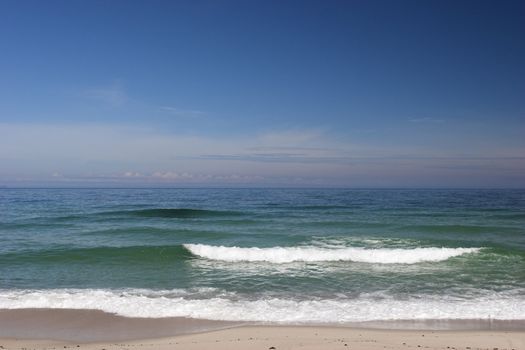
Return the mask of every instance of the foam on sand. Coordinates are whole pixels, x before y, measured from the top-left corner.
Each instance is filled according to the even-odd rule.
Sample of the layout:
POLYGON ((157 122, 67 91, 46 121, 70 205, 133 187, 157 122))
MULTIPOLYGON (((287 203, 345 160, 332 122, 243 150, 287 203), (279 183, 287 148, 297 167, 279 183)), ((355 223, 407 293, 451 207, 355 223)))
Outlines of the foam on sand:
POLYGON ((211 295, 207 298, 181 290, 113 290, 91 289, 57 289, 53 290, 34 290, 0 291, 0 309, 48 308, 53 309, 92 309, 129 317, 161 318, 166 317, 186 317, 212 320, 299 323, 338 323, 383 320, 459 319, 485 319, 518 320, 523 319, 525 314, 525 304, 522 297, 513 293, 494 293, 469 299, 422 295, 401 299, 385 295, 361 295, 356 298, 299 299, 260 295, 255 299, 218 290, 202 292, 211 295))

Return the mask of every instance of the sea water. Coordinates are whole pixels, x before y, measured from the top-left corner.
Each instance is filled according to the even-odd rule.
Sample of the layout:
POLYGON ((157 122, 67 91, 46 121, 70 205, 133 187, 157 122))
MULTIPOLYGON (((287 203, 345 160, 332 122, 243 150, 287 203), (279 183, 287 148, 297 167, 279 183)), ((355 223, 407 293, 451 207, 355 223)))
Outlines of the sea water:
POLYGON ((328 189, 0 189, 0 309, 35 308, 95 309, 130 317, 188 317, 218 320, 296 323, 338 323, 387 320, 456 319, 525 320, 525 190, 366 190, 328 189))

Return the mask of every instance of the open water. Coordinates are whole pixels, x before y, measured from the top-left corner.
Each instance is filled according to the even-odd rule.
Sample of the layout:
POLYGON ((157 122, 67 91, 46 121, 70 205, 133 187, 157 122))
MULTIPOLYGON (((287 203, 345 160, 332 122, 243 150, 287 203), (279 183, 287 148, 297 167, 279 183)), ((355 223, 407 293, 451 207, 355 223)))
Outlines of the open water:
POLYGON ((0 189, 0 309, 45 308, 97 309, 125 316, 148 317, 176 316, 224 320, 300 323, 338 323, 383 320, 454 319, 525 320, 525 190, 354 190, 332 189, 0 189))

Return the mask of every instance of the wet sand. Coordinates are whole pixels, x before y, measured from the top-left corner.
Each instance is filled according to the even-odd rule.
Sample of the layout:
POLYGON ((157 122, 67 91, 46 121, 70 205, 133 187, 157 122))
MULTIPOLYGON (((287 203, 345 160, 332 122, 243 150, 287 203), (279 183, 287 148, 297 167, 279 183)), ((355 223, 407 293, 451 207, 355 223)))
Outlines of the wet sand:
POLYGON ((14 310, 0 310, 0 338, 43 339, 53 339, 82 342, 117 341, 164 337, 215 330, 242 325, 241 323, 184 318, 133 318, 123 317, 96 310, 47 309, 18 309, 14 310))
MULTIPOLYGON (((525 329, 521 321, 502 321, 493 323, 494 328, 487 328, 491 324, 486 322, 471 323, 460 321, 452 321, 448 323, 441 321, 395 322, 397 329, 376 329, 355 327, 246 325, 241 323, 175 318, 153 319, 120 317, 99 311, 85 310, 65 310, 26 309, 22 310, 0 310, 0 349, 61 349, 68 348, 108 350, 113 349, 212 349, 216 350, 237 349, 276 349, 362 349, 366 350, 383 349, 391 349, 496 350, 525 350, 525 329), (451 328, 457 328, 453 330, 442 330, 430 329, 432 325, 451 328), (409 329, 422 326, 427 329, 409 329)), ((368 323, 361 326, 386 326, 393 323, 368 323)))

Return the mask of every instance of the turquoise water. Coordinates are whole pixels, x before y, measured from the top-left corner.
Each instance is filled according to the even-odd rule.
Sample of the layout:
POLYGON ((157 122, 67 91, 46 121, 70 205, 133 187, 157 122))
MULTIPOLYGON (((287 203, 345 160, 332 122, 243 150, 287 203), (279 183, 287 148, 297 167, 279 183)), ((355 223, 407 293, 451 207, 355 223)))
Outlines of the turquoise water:
POLYGON ((401 190, 275 189, 0 189, 0 308, 44 307, 59 308, 93 308, 128 316, 158 317, 181 316, 213 319, 282 322, 344 322, 397 319, 467 319, 525 319, 525 190, 401 190))

